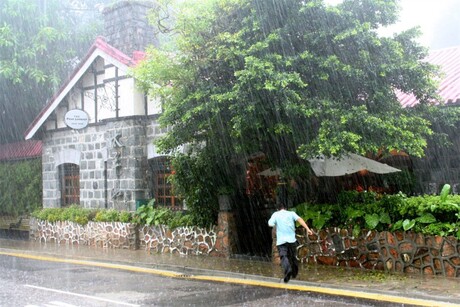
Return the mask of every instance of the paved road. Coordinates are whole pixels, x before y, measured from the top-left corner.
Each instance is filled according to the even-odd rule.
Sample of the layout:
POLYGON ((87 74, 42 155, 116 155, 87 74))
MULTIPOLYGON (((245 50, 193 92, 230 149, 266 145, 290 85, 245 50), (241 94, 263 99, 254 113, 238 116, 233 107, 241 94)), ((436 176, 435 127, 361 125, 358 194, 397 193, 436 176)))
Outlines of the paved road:
POLYGON ((179 278, 171 276, 117 269, 106 268, 95 265, 85 265, 28 259, 11 256, 0 255, 0 266, 2 274, 0 276, 0 306, 67 306, 217 306, 357 306, 374 306, 371 304, 365 305, 361 302, 345 302, 341 299, 323 298, 309 293, 244 285, 194 280, 190 280, 183 276, 179 278))

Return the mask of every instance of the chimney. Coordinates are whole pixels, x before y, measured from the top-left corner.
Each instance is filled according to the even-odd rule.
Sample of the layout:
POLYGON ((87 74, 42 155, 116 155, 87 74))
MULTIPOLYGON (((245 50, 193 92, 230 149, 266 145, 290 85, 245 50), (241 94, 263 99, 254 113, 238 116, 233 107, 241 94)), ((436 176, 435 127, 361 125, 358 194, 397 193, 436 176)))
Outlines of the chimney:
POLYGON ((158 41, 154 33, 153 27, 149 25, 147 17, 149 10, 157 8, 154 1, 121 1, 103 10, 105 31, 105 39, 109 44, 130 56, 135 51, 145 51, 146 47, 150 45, 158 46, 158 41))

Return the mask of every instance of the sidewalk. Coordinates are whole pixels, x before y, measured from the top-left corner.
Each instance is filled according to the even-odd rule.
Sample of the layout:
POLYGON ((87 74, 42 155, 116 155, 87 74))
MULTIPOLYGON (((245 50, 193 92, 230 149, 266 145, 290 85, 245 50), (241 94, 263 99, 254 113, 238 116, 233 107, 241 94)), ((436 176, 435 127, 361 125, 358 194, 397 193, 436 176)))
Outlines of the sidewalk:
POLYGON ((0 239, 0 254, 11 255, 37 256, 58 259, 81 261, 88 261, 132 266, 137 268, 154 269, 175 272, 183 276, 198 276, 202 279, 283 288, 301 291, 316 292, 333 295, 339 295, 369 298, 377 301, 381 304, 385 302, 399 303, 398 298, 407 298, 403 305, 436 306, 460 306, 460 278, 450 278, 438 277, 388 274, 378 271, 366 271, 324 266, 310 266, 302 265, 298 277, 286 284, 281 281, 282 276, 280 267, 269 262, 235 259, 216 258, 205 256, 182 256, 167 254, 150 254, 144 250, 131 250, 107 249, 83 246, 60 246, 29 241, 0 239))

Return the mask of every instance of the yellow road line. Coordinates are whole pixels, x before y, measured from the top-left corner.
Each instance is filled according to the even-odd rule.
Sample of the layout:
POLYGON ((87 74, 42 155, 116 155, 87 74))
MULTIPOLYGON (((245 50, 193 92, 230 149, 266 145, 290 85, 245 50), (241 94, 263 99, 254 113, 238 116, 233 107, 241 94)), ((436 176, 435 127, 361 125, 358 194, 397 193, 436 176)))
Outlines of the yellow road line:
POLYGON ((454 306, 459 307, 460 305, 452 303, 429 300, 418 298, 411 298, 394 295, 379 293, 372 293, 350 290, 304 285, 279 283, 275 282, 247 279, 226 277, 199 275, 193 275, 189 276, 178 272, 161 270, 142 267, 137 267, 128 265, 114 264, 103 262, 88 261, 71 259, 65 259, 53 257, 9 252, 0 252, 1 255, 24 258, 36 260, 65 263, 123 270, 142 273, 146 273, 175 278, 185 278, 191 280, 210 281, 255 286, 283 289, 290 290, 319 293, 333 296, 337 296, 357 298, 371 300, 418 306, 432 306, 447 307, 454 306))
POLYGON ((459 307, 460 305, 456 304, 431 300, 403 297, 394 295, 364 292, 351 290, 337 289, 332 288, 302 285, 278 283, 273 282, 244 279, 224 277, 208 276, 194 276, 190 279, 199 280, 205 280, 210 281, 223 282, 266 287, 283 289, 310 292, 320 293, 333 296, 338 296, 358 298, 372 300, 389 302, 394 303, 421 306, 437 306, 441 307, 454 306, 459 307))
POLYGON ((29 259, 45 261, 66 263, 90 266, 100 267, 104 268, 117 269, 125 270, 134 272, 154 274, 169 277, 181 277, 183 274, 171 271, 167 271, 155 269, 139 267, 118 264, 114 264, 102 262, 89 261, 81 260, 69 259, 65 259, 53 257, 33 255, 28 254, 16 253, 4 252, 0 252, 0 255, 3 255, 29 259))

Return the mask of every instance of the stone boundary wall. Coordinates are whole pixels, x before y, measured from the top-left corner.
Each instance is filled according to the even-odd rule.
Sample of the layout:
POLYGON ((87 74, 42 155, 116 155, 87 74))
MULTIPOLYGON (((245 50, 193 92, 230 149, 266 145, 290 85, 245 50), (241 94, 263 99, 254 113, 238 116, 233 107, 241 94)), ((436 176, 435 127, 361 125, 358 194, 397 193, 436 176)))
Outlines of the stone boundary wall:
MULTIPOLYGON (((431 275, 439 275, 449 277, 460 277, 460 242, 453 237, 427 236, 411 232, 389 232, 363 231, 359 237, 355 238, 351 230, 334 228, 320 230, 316 235, 307 236, 299 234, 298 258, 304 263, 309 263, 394 272, 431 275)), ((30 239, 46 243, 73 245, 85 245, 104 248, 144 249, 148 252, 161 253, 170 253, 184 255, 206 255, 218 257, 230 257, 234 252, 234 239, 228 229, 226 223, 206 229, 197 227, 179 227, 173 230, 165 226, 148 226, 138 227, 134 224, 117 222, 91 222, 83 226, 69 221, 52 223, 31 218, 30 223, 30 239)), ((220 217, 228 222, 232 217, 223 212, 220 217)), ((279 261, 275 245, 273 261, 279 261)))
POLYGON ((227 213, 220 213, 219 217, 220 225, 211 227, 208 229, 196 227, 179 227, 171 230, 166 226, 146 226, 138 227, 134 224, 117 222, 93 222, 83 225, 67 221, 50 222, 31 218, 29 238, 38 242, 71 245, 84 245, 105 248, 137 249, 142 248, 149 252, 164 253, 175 253, 183 255, 199 255, 203 254, 218 257, 229 257, 233 249, 232 239, 229 238, 228 221, 232 217, 227 213))
MULTIPOLYGON (((411 232, 392 232, 363 231, 356 239, 352 234, 352 230, 333 228, 320 230, 316 235, 307 236, 303 235, 298 235, 298 257, 302 263, 309 263, 388 271, 388 272, 415 273, 429 275, 437 275, 449 277, 460 277, 460 242, 454 237, 428 236, 411 232)), ((274 248, 275 255, 277 252, 275 246, 274 248)))
POLYGON ((215 228, 207 229, 196 227, 179 227, 173 230, 172 230, 165 226, 144 226, 139 229, 139 247, 144 249, 149 252, 164 253, 170 253, 184 255, 198 255, 203 254, 214 255, 218 253, 216 249, 216 241, 217 237, 215 228))
POLYGON ((137 231, 134 224, 115 222, 89 222, 85 225, 81 225, 77 223, 66 221, 49 222, 35 219, 31 219, 29 239, 45 243, 54 243, 58 245, 84 245, 97 247, 110 248, 136 249, 137 245, 137 231))

